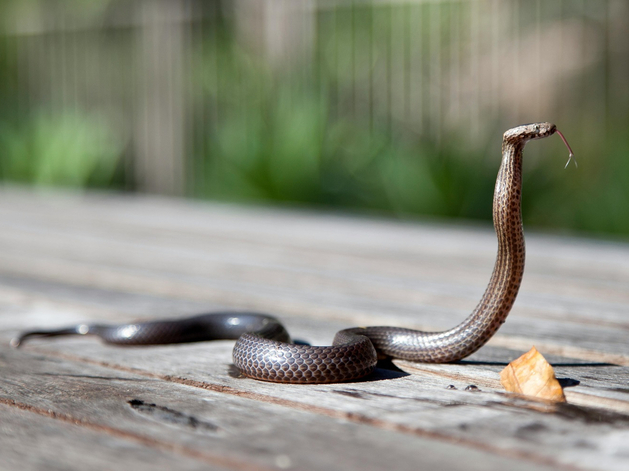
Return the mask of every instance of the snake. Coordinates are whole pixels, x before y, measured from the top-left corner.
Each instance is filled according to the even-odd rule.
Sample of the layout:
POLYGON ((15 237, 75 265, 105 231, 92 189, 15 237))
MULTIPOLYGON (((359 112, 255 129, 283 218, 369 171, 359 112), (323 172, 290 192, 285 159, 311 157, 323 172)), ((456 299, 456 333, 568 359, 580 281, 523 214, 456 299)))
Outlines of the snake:
POLYGON ((493 221, 498 243, 497 254, 491 278, 478 304, 467 318, 450 330, 438 332, 428 332, 399 327, 383 326, 357 327, 338 331, 331 346, 316 346, 292 343, 288 332, 278 319, 268 314, 248 312, 216 312, 187 318, 114 325, 86 324, 55 330, 36 330, 25 332, 11 342, 16 348, 32 337, 48 337, 73 334, 98 336, 106 343, 118 345, 154 345, 222 339, 236 339, 232 355, 234 364, 244 376, 259 380, 283 383, 328 383, 356 380, 367 376, 375 370, 379 358, 391 358, 430 363, 448 363, 458 361, 477 351, 491 338, 505 321, 516 299, 522 280, 525 263, 525 247, 521 211, 522 169, 523 150, 527 141, 541 139, 558 133, 573 157, 572 150, 554 124, 543 122, 518 126, 504 132, 502 144, 502 158, 495 185, 493 200, 493 221))

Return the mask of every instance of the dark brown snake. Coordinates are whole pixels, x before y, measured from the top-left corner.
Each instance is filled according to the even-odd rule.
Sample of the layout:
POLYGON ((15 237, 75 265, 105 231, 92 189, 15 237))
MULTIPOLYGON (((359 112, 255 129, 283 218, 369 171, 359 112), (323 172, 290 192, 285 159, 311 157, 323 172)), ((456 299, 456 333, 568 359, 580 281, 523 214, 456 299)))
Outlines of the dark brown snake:
POLYGON ((233 352, 234 365, 246 376, 260 380, 293 383, 325 383, 352 380, 366 376, 374 370, 379 356, 433 363, 441 363, 457 361, 475 352, 491 338, 506 319, 517 296, 524 270, 525 250, 521 216, 521 180, 523 148, 529 140, 545 138, 557 132, 555 125, 548 122, 518 126, 504 133, 502 148, 502 160, 496 182, 493 203, 493 221, 498 240, 498 252, 492 276, 480 301, 469 317, 456 327, 442 332, 424 332, 404 328, 383 326, 345 329, 337 333, 332 346, 313 346, 292 344, 286 330, 278 320, 268 315, 251 313, 212 313, 185 319, 149 322, 123 325, 81 325, 59 330, 25 332, 11 343, 17 347, 29 337, 74 334, 100 336, 106 343, 122 345, 150 345, 191 342, 221 339, 237 339, 233 352))

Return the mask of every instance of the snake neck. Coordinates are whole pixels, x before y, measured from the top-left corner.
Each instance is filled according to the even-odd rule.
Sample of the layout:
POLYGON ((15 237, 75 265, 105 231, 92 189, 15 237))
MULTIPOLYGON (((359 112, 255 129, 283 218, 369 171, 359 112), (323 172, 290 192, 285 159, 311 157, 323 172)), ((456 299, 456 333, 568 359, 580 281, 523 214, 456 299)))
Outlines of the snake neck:
POLYGON ((498 250, 493 272, 489 283, 482 298, 467 322, 474 324, 481 323, 485 331, 478 334, 492 336, 505 320, 515 301, 523 276, 525 261, 525 244, 522 226, 521 209, 522 163, 523 143, 506 143, 503 147, 502 161, 496 182, 493 203, 493 220, 498 242, 498 250))
POLYGON ((523 276, 525 260, 525 248, 521 215, 522 154, 524 142, 509 142, 505 140, 502 150, 502 160, 495 186, 493 202, 493 220, 498 242, 498 251, 492 275, 483 296, 469 317, 458 326, 440 334, 441 341, 449 345, 451 356, 461 358, 474 352, 487 342, 504 322, 514 304, 523 276))

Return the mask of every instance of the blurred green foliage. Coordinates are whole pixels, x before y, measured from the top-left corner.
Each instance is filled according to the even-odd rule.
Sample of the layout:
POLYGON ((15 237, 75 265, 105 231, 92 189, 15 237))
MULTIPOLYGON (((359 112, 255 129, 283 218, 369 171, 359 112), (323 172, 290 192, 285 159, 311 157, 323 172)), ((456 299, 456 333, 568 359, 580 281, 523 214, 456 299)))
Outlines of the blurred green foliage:
MULTIPOLYGON (((464 130, 439 137, 391 127, 391 117, 357 111, 353 88, 373 87, 371 71, 377 61, 388 60, 394 14, 408 15, 411 10, 379 6, 380 16, 374 17, 372 7, 355 8, 319 18, 314 57, 288 73, 279 74, 260 58, 245 51, 235 38, 235 27, 229 15, 212 16, 191 52, 189 76, 191 94, 189 108, 192 142, 188 147, 188 194, 195 197, 237 201, 278 202, 377 211, 403 217, 418 215, 490 220, 492 191, 500 159, 501 124, 489 122, 487 140, 471 145, 464 130), (351 43, 357 47, 347 54, 366 56, 367 72, 363 77, 350 62, 339 57, 339 48, 351 43)), ((128 138, 119 133, 120 126, 104 114, 73 106, 36 103, 26 110, 20 108, 15 38, 0 36, 0 163, 0 178, 5 181, 78 187, 133 188, 128 138)), ((526 148, 523 208, 525 224, 544 228, 629 236, 629 169, 627 128, 609 125, 604 135, 567 135, 577 155, 579 169, 562 170, 567 153, 558 138, 551 144, 530 143, 526 148)), ((441 21, 440 47, 448 48, 453 15, 464 21, 469 15, 468 5, 459 10, 446 5, 437 15, 421 15, 422 31, 434 29, 433 19, 441 21)), ((588 129, 587 115, 567 114, 560 127, 566 129, 588 129)), ((425 39, 419 52, 427 54, 435 46, 425 39)), ((420 8, 435 9, 441 6, 427 5, 420 8)), ((362 110, 373 105, 361 103, 362 110)))
MULTIPOLYGON (((367 57, 372 71, 377 61, 390 60, 391 37, 396 26, 395 16, 419 14, 422 35, 435 29, 434 20, 440 21, 439 46, 446 52, 454 39, 465 42, 465 34, 451 35, 452 19, 470 21, 469 3, 444 5, 421 5, 377 8, 355 7, 319 16, 314 75, 308 78, 278 76, 241 49, 225 29, 219 40, 205 45, 196 63, 204 64, 197 78, 204 84, 204 106, 215 109, 218 119, 210 120, 202 131, 211 137, 196 158, 194 196, 242 201, 279 201, 333 207, 375 210, 402 217, 417 215, 491 220, 491 200, 500 159, 500 138, 505 128, 496 120, 485 127, 493 131, 481 142, 470 143, 465 129, 442 138, 403 130, 391 131, 390 118, 353 111, 352 95, 356 88, 373 86, 373 75, 355 69, 355 56, 367 57)), ((562 130, 588 130, 581 134, 567 136, 576 152, 580 168, 563 168, 569 154, 558 137, 528 145, 525 154, 523 212, 525 225, 553 230, 629 236, 629 158, 629 138, 626 127, 600 115, 601 102, 608 99, 598 91, 584 96, 582 87, 600 80, 604 58, 566 90, 566 102, 559 125, 562 130)), ((552 23, 566 14, 579 16, 578 9, 566 10, 549 5, 543 20, 552 23)), ((433 40, 425 36, 413 54, 434 54, 433 40)), ((522 24, 537 21, 524 1, 522 24)))
POLYGON ((413 214, 491 219, 491 196, 500 157, 499 149, 495 149, 492 160, 479 153, 475 155, 447 144, 437 145, 426 140, 395 139, 385 130, 375 129, 371 132, 369 123, 329 119, 326 101, 307 94, 295 94, 282 87, 276 87, 260 100, 246 100, 247 109, 224 118, 217 122, 204 158, 198 159, 201 184, 196 194, 203 197, 239 200, 267 200, 351 208, 363 208, 392 212, 398 215, 413 214))
POLYGON ((525 174, 526 220, 535 226, 557 229, 580 231, 591 234, 625 236, 629 235, 629 137, 626 129, 609 125, 607 136, 601 136, 587 146, 588 141, 581 136, 576 136, 574 142, 584 142, 578 149, 581 157, 578 161, 579 169, 563 170, 563 166, 545 162, 541 163, 525 174))
POLYGON ((0 123, 0 147, 2 151, 0 162, 0 175, 3 179, 16 182, 50 186, 87 187, 107 187, 112 184, 122 150, 118 140, 110 132, 108 123, 101 117, 89 115, 84 113, 56 111, 54 116, 44 113, 37 113, 20 125, 0 123))
POLYGON ((215 118, 207 120, 196 137, 200 151, 193 158, 192 194, 198 197, 244 201, 266 201, 300 203, 319 206, 374 210, 399 216, 422 215, 491 219, 491 198, 500 156, 499 142, 491 155, 465 147, 465 139, 453 136, 444 142, 437 142, 412 132, 391 133, 389 118, 346 112, 335 98, 342 95, 346 101, 352 94, 351 88, 361 79, 346 61, 341 59, 330 41, 347 44, 355 38, 362 43, 362 53, 375 62, 385 56, 388 43, 384 40, 391 32, 390 16, 373 30, 374 38, 369 39, 374 24, 373 9, 363 7, 334 17, 320 19, 316 64, 304 64, 304 68, 316 67, 316 72, 301 76, 293 74, 277 75, 263 62, 244 51, 229 32, 230 24, 217 24, 214 38, 205 42, 192 62, 198 65, 195 76, 203 86, 204 94, 194 99, 201 110, 213 109, 215 118))

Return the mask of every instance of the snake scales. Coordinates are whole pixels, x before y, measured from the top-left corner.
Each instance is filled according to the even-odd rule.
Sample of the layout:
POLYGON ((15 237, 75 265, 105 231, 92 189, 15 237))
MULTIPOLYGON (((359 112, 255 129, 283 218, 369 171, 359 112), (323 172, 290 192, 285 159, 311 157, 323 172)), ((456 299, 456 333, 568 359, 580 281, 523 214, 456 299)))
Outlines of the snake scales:
POLYGON ((441 332, 424 332, 403 328, 378 326, 343 330, 337 333, 332 346, 313 346, 292 344, 287 332, 278 320, 268 315, 251 313, 212 313, 185 319, 118 325, 81 325, 59 330, 48 331, 44 330, 25 332, 11 343, 17 347, 29 337, 75 334, 100 336, 107 343, 123 345, 151 345, 219 339, 237 339, 233 352, 233 362, 244 375, 260 380, 294 383, 322 383, 352 380, 368 375, 375 367, 379 355, 423 362, 451 362, 459 360, 476 351, 490 339, 505 320, 516 298, 524 272, 525 252, 520 206, 522 159, 524 146, 530 140, 545 138, 557 132, 555 125, 547 122, 519 126, 504 132, 502 148, 502 160, 496 182, 493 203, 493 219, 498 241, 498 249, 494 269, 486 289, 480 301, 468 318, 452 329, 441 332))

